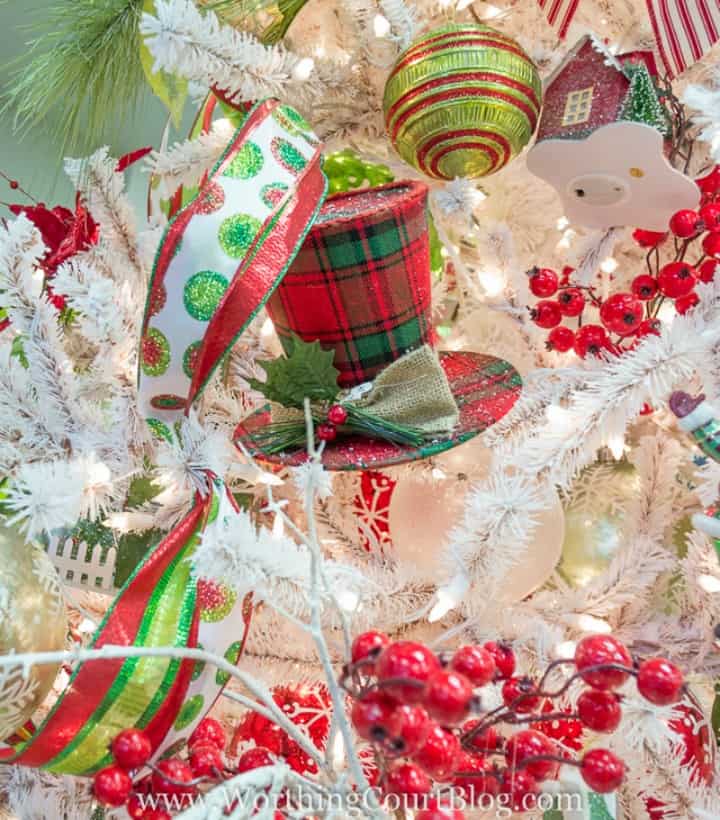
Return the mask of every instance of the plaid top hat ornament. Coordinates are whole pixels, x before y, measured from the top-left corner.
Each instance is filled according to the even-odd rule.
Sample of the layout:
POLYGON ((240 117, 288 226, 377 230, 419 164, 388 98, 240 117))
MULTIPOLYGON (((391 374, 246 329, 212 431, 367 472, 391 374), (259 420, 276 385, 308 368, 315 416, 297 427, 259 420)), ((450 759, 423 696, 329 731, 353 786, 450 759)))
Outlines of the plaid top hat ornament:
POLYGON ((261 362, 268 379, 251 383, 271 401, 240 424, 235 433, 236 443, 253 455, 271 462, 296 466, 306 458, 303 400, 309 397, 318 438, 325 442, 323 464, 333 470, 376 468, 424 458, 452 448, 482 432, 509 411, 519 395, 521 384, 519 374, 506 362, 487 355, 470 352, 435 352, 431 310, 431 283, 426 185, 406 180, 371 189, 353 191, 328 198, 290 268, 266 306, 286 355, 272 362, 261 362))

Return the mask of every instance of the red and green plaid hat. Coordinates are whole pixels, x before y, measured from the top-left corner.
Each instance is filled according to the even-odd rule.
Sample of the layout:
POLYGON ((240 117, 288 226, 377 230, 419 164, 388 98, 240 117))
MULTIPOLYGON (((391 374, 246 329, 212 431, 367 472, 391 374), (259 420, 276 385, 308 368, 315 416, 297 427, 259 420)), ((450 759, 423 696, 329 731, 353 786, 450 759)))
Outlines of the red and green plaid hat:
POLYGON ((427 187, 420 182, 402 181, 367 190, 356 190, 329 198, 285 277, 267 304, 267 309, 285 350, 292 333, 309 342, 318 340, 325 349, 334 349, 340 385, 346 387, 372 380, 381 370, 408 351, 432 341, 430 260, 427 215, 427 187))

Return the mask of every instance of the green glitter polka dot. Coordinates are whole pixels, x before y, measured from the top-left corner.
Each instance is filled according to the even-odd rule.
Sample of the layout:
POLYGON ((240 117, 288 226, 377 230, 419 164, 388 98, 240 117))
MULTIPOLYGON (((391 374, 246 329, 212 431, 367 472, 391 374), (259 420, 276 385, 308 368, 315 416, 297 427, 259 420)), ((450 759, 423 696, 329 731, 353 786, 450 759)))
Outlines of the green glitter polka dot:
POLYGON ((161 394, 153 397, 150 401, 151 406, 156 409, 167 410, 177 410, 185 408, 186 401, 185 397, 180 396, 173 394, 161 394))
POLYGON ((207 623, 215 623, 221 621, 229 615, 233 608, 237 599, 237 593, 225 584, 209 581, 205 579, 200 579, 197 584, 198 600, 200 607, 200 620, 207 623))
POLYGON ((172 434, 170 428, 160 420, 150 418, 147 419, 147 423, 152 433, 155 438, 164 440, 172 444, 172 434))
POLYGON ((199 714, 203 707, 204 703, 204 699, 202 695, 196 695, 184 703, 173 726, 176 731, 180 731, 192 723, 199 714))
MULTIPOLYGON (((191 679, 193 681, 197 680, 205 669, 206 663, 199 660, 195 662, 191 679)), ((202 644, 198 644, 197 649, 203 650, 204 648, 202 644)))
POLYGON ((183 370, 186 376, 190 379, 192 379, 197 363, 197 358, 201 345, 201 341, 199 340, 188 346, 183 355, 183 370))
POLYGON ((248 179, 257 175, 263 167, 264 161, 262 149, 256 144, 252 142, 247 142, 239 151, 230 163, 223 173, 223 176, 239 179, 248 179))
POLYGON ((273 155, 278 163, 287 170, 294 174, 298 174, 307 164, 307 159, 288 141, 278 137, 275 137, 272 142, 271 148, 273 155))
POLYGON ((199 321, 209 321, 217 307, 228 286, 228 280, 219 273, 205 270, 195 274, 189 279, 184 288, 184 304, 187 311, 193 318, 199 321))
POLYGON ((269 183, 262 187, 260 194, 262 202, 269 208, 273 208, 281 201, 288 189, 288 186, 283 183, 269 183))
MULTIPOLYGON (((242 641, 236 641, 230 645, 224 654, 224 659, 233 665, 237 663, 239 654, 242 646, 242 641)), ((224 686, 230 679, 231 675, 227 672, 223 670, 218 670, 216 674, 216 684, 219 686, 224 686)))
POLYGON ((219 241, 222 248, 227 255, 234 259, 241 258, 251 245, 261 227, 260 220, 248 214, 238 214, 224 220, 219 229, 219 241))
POLYGON ((179 739, 170 745, 161 755, 159 759, 164 760, 175 756, 185 747, 186 743, 186 739, 179 739))
POLYGON ((149 328, 142 341, 141 352, 141 368, 146 375, 153 376, 160 376, 167 370, 170 360, 170 349, 168 341, 164 335, 156 328, 149 328))
POLYGON ((274 111, 273 115, 276 121, 289 133, 294 135, 311 130, 310 125, 301 114, 294 109, 285 105, 281 105, 274 111))

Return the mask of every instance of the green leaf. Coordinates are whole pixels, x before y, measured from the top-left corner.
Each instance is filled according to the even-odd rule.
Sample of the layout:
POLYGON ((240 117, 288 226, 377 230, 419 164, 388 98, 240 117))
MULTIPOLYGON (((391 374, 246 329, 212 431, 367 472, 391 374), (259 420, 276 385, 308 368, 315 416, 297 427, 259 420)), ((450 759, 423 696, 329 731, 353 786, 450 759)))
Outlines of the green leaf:
POLYGON ((711 723, 717 744, 720 744, 720 684, 715 683, 715 697, 713 703, 711 717, 711 723))
POLYGON ((288 344, 287 355, 274 360, 257 362, 268 375, 265 383, 254 379, 249 380, 250 386, 263 394, 267 399, 287 407, 303 408, 304 398, 309 398, 311 402, 327 401, 332 402, 340 392, 337 384, 338 370, 333 366, 334 352, 322 350, 318 340, 308 344, 294 334, 288 344))
POLYGON ((20 334, 13 338, 11 345, 11 356, 16 357, 22 366, 26 369, 30 366, 24 350, 23 342, 23 338, 20 334))
MULTIPOLYGON (((188 94, 188 83, 186 79, 169 73, 163 70, 153 71, 153 58, 142 36, 140 36, 140 59, 147 81, 154 93, 163 103, 170 113, 173 123, 176 128, 180 127, 184 107, 188 94)), ((144 0, 143 11, 150 14, 155 14, 155 0, 144 0)))

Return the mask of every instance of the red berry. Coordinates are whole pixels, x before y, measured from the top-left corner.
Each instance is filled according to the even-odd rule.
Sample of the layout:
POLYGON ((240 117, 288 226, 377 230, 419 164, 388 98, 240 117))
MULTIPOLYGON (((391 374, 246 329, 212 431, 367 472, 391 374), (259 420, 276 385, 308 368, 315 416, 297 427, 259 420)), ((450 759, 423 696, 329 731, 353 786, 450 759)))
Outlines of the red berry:
POLYGON ((440 781, 446 781, 456 768, 456 764, 460 757, 461 749, 458 738, 451 732, 436 724, 431 724, 428 734, 422 747, 413 755, 413 759, 432 779, 440 781))
POLYGON ((385 794, 406 795, 421 795, 429 793, 432 787, 431 781, 427 774, 418 766, 412 763, 402 763, 389 769, 384 785, 385 794))
POLYGON ((491 774, 492 766, 484 757, 469 754, 462 752, 456 764, 456 771, 452 781, 453 788, 461 790, 464 799, 472 805, 480 802, 484 795, 496 795, 499 791, 499 784, 496 778, 491 774))
POLYGON ((606 330, 599 325, 589 324, 581 327, 575 334, 574 345, 574 349, 577 354, 583 358, 589 354, 596 356, 603 350, 609 349, 609 341, 606 330))
POLYGON ((331 442, 337 437, 337 431, 335 425, 328 423, 321 423, 316 427, 317 436, 320 441, 331 442))
POLYGON ((638 671, 637 682, 638 690, 642 696, 654 704, 665 706, 676 702, 680 699, 684 683, 683 674, 679 668, 664 658, 652 658, 641 663, 638 671))
POLYGON ((559 324, 562 318, 559 304, 554 301, 543 300, 537 303, 535 307, 530 312, 531 318, 536 325, 542 328, 549 329, 559 324))
POLYGON ((505 748, 505 757, 508 767, 512 769, 521 769, 528 772, 535 780, 556 779, 559 769, 559 765, 557 761, 539 760, 525 764, 525 761, 531 758, 557 754, 557 749, 554 743, 545 735, 532 729, 528 729, 517 732, 508 739, 505 748))
POLYGON ((705 230, 710 231, 717 230, 720 226, 720 204, 713 203, 709 203, 700 208, 699 214, 704 226, 705 230))
POLYGON ((193 777, 192 771, 186 762, 178 758, 171 758, 160 761, 152 775, 152 789, 155 794, 177 795, 192 793, 196 788, 189 784, 193 777))
POLYGON ((402 681, 396 681, 382 686, 382 691, 401 702, 408 703, 418 703, 423 699, 424 685, 432 674, 440 669, 440 664, 434 653, 422 644, 410 641, 399 641, 389 645, 382 653, 376 663, 376 673, 380 684, 398 679, 406 679, 402 681))
POLYGON ((383 741, 387 736, 387 726, 394 709, 394 702, 382 692, 373 691, 354 701, 351 713, 351 720, 355 729, 359 736, 366 740, 377 742, 383 741))
POLYGON ((677 212, 672 216, 669 222, 670 229, 675 236, 682 238, 688 238, 696 235, 701 228, 701 223, 699 215, 696 211, 685 209, 677 212))
POLYGON ((142 800, 138 794, 132 794, 129 798, 125 806, 125 810, 130 818, 133 820, 143 820, 145 817, 146 808, 145 806, 146 800, 142 800))
POLYGON ((143 820, 171 820, 171 815, 166 810, 159 808, 147 808, 141 816, 143 820))
POLYGON ((237 761, 236 768, 238 773, 242 773, 259 768, 276 764, 268 749, 258 746, 245 751, 237 761))
POLYGON ((613 692, 594 689, 589 689, 582 693, 577 702, 577 711, 580 719, 585 726, 593 731, 600 732, 611 732, 615 730, 620 722, 622 714, 619 697, 613 692))
POLYGON ((653 406, 645 402, 641 408, 639 412, 640 416, 651 415, 654 411, 653 406))
POLYGON ((507 769, 503 774, 499 793, 510 796, 510 806, 514 812, 524 812, 534 808, 537 794, 539 790, 535 779, 525 770, 515 770, 507 769))
POLYGON ((535 710, 539 705, 541 701, 540 697, 534 694, 536 691, 536 687, 533 681, 528 677, 513 677, 506 681, 502 688, 502 694, 503 700, 506 706, 512 705, 513 709, 519 713, 529 713, 535 710))
POLYGON ((667 236, 667 232, 657 232, 640 229, 636 229, 632 234, 633 238, 641 248, 652 248, 657 246, 663 242, 667 236))
POLYGON ((483 648, 490 653, 494 660, 497 672, 497 677, 501 679, 506 679, 511 677, 515 670, 515 655, 510 645, 502 642, 494 642, 490 641, 483 644, 483 648))
MULTIPOLYGON (((474 751, 485 753, 499 750, 502 746, 504 740, 492 726, 472 736, 468 743, 474 751)), ((462 728, 463 736, 467 736, 475 727, 481 723, 481 719, 474 719, 465 723, 462 728)))
POLYGON ((347 420, 348 415, 347 411, 342 405, 337 404, 331 406, 328 411, 327 416, 328 421, 334 425, 340 426, 344 424, 347 420))
POLYGON ((657 319, 645 319, 640 325, 636 331, 635 335, 639 338, 649 335, 660 335, 661 322, 657 319))
POLYGON ((222 752, 216 746, 207 744, 198 744, 191 747, 189 752, 188 761, 194 777, 209 777, 216 778, 223 768, 223 761, 222 752))
POLYGON ((635 277, 631 284, 631 288, 632 292, 636 298, 644 301, 651 300, 656 294, 658 290, 657 282, 654 277, 648 274, 642 274, 635 277))
POLYGON ((608 298, 600 307, 600 318, 604 326, 609 330, 622 336, 633 333, 639 326, 643 318, 643 303, 631 293, 616 293, 608 298))
POLYGON ((632 668, 632 659, 626 647, 618 640, 612 636, 599 634, 585 637, 577 645, 574 658, 576 666, 584 681, 594 688, 605 690, 618 688, 628 679, 628 673, 619 669, 599 669, 585 672, 588 668, 603 665, 618 665, 632 668))
POLYGON ((707 283, 713 281, 717 267, 719 263, 717 259, 709 259, 702 262, 698 270, 698 277, 702 283, 707 283))
POLYGON ((560 324, 549 332, 546 347, 550 350, 556 350, 562 353, 569 351, 573 347, 575 336, 574 332, 569 328, 560 324))
POLYGON ((686 295, 694 289, 696 281, 696 270, 690 265, 684 262, 673 262, 665 265, 660 271, 658 275, 658 282, 659 288, 662 294, 671 298, 675 298, 686 295))
POLYGON ((452 669, 467 678, 474 687, 483 686, 493 680, 496 670, 494 658, 485 648, 475 645, 467 645, 459 648, 452 657, 450 664, 452 669))
POLYGON ((674 304, 676 310, 678 314, 683 315, 685 314, 699 303, 699 298, 696 292, 693 291, 686 296, 677 298, 674 304))
POLYGON ((438 798, 434 798, 428 801, 427 807, 415 814, 415 820, 465 820, 465 814, 459 809, 445 802, 438 798))
POLYGON ((9 183, 9 187, 13 190, 17 190, 19 187, 19 182, 15 180, 10 180, 9 183))
POLYGON ((582 759, 580 770, 584 781, 593 791, 601 794, 614 791, 623 783, 625 766, 619 758, 608 750, 596 748, 586 753, 582 759))
POLYGON ((533 268, 529 273, 529 284, 531 292, 536 296, 540 298, 544 298, 549 297, 555 294, 558 288, 558 276, 553 270, 545 268, 533 268))
POLYGON ((111 765, 97 772, 93 779, 93 793, 98 802, 105 806, 118 807, 124 805, 130 796, 132 789, 132 780, 123 767, 116 765, 111 765))
POLYGON ((149 759, 152 753, 152 743, 144 731, 134 728, 122 730, 114 739, 111 745, 111 753, 117 764, 123 768, 130 770, 142 767, 149 759))
POLYGON ((375 669, 374 662, 380 654, 391 642, 389 637, 381 632, 372 630, 362 633, 355 638, 352 644, 351 651, 351 659, 352 663, 358 663, 362 661, 368 661, 362 665, 362 671, 369 674, 373 673, 375 669))
POLYGON ((561 314, 568 317, 575 317, 579 315, 583 312, 585 305, 585 298, 582 292, 579 288, 567 288, 560 293, 557 298, 561 314))
POLYGON ((200 721, 190 736, 188 743, 191 747, 195 745, 204 744, 209 744, 215 746, 222 751, 226 745, 226 736, 225 731, 219 721, 209 717, 207 717, 200 721))
POLYGON ((705 254, 711 257, 716 257, 720 256, 720 232, 716 231, 717 232, 708 233, 704 238, 702 242, 702 247, 705 254))
POLYGON ((720 166, 716 166, 706 175, 696 180, 695 181, 703 194, 711 195, 720 190, 720 166))
POLYGON ((433 674, 428 680, 423 699, 424 705, 430 716, 445 726, 455 725, 465 719, 469 713, 473 696, 473 688, 469 680, 464 676, 452 670, 442 669, 433 674))
POLYGON ((386 735, 383 748, 388 756, 410 756, 417 752, 423 745, 433 724, 424 708, 420 706, 408 704, 397 706, 387 720, 385 725, 386 735))

